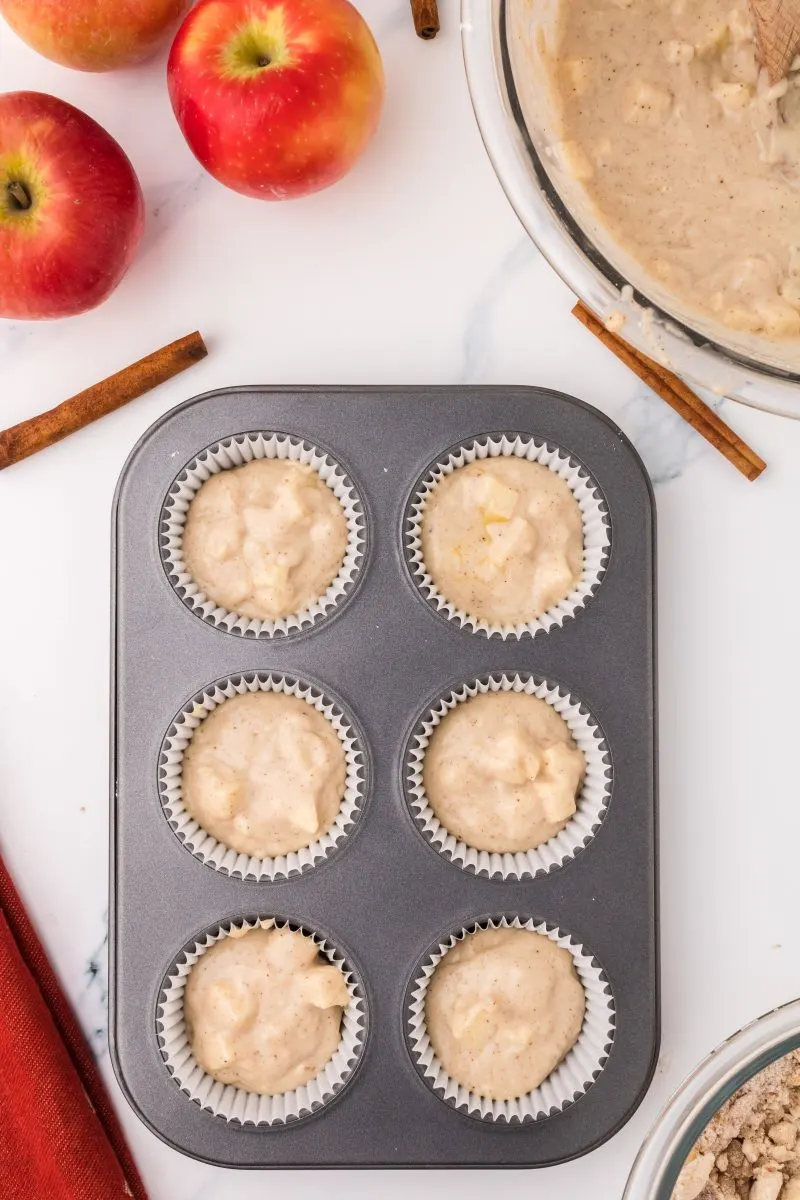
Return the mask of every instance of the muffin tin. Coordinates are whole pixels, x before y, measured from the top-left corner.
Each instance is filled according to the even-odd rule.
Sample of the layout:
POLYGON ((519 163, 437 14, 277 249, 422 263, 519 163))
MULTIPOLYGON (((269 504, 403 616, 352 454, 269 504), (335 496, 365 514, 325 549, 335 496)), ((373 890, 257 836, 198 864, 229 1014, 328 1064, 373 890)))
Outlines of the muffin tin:
POLYGON ((299 389, 240 388, 211 393, 186 402, 155 424, 135 448, 121 476, 114 507, 110 1039, 115 1070, 132 1107, 151 1129, 177 1150, 219 1165, 245 1167, 547 1166, 584 1154, 612 1135, 634 1112, 652 1078, 659 1042, 654 641, 654 504, 647 475, 625 436, 605 417, 573 398, 535 388, 299 389), (407 525, 418 491, 431 470, 462 446, 485 448, 505 441, 535 443, 552 462, 566 462, 599 502, 606 533, 596 579, 579 605, 521 636, 469 628, 434 605, 419 582, 407 525), (409 746, 435 704, 464 687, 518 677, 578 705, 601 737, 608 792, 575 846, 514 870, 477 855, 466 862, 436 846, 421 823, 409 782, 409 746), (186 707, 227 688, 258 687, 270 678, 307 688, 340 711, 359 745, 364 785, 353 820, 328 852, 265 874, 235 855, 207 853, 164 800, 171 745, 186 707), (466 927, 502 920, 532 922, 581 949, 597 980, 596 1001, 608 1022, 603 1065, 566 1095, 545 1088, 533 1111, 510 1108, 500 1119, 429 1078, 419 1054, 419 982, 433 954, 466 927), (286 922, 314 934, 348 970, 361 1019, 357 1054, 324 1096, 313 1091, 291 1112, 255 1103, 223 1106, 207 1090, 186 1088, 169 1037, 175 982, 194 950, 234 925, 263 918, 286 922), (276 436, 317 450, 346 479, 358 501, 360 550, 354 571, 331 606, 292 628, 253 628, 196 606, 174 569, 175 501, 204 454, 237 454, 276 436))

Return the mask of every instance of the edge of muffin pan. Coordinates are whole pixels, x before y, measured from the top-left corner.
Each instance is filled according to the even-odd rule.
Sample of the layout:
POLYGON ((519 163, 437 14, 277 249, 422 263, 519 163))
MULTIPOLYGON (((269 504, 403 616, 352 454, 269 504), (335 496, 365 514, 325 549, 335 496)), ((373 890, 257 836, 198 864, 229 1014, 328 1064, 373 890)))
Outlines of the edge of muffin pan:
POLYGON ((158 541, 161 560, 168 582, 187 610, 213 628, 239 636, 266 640, 295 637, 316 628, 336 616, 353 597, 363 576, 371 539, 370 521, 363 494, 337 456, 319 443, 276 431, 241 432, 206 446, 183 466, 170 485, 161 508, 158 541), (346 552, 341 569, 323 597, 300 611, 274 621, 260 620, 231 611, 208 598, 189 573, 183 557, 183 535, 189 506, 204 483, 215 474, 240 467, 259 459, 292 461, 313 467, 341 504, 346 517, 348 533, 346 552))
POLYGON ((474 875, 507 882, 528 881, 564 867, 592 843, 606 818, 613 794, 613 759, 607 738, 599 722, 585 703, 560 684, 530 670, 491 672, 469 681, 455 683, 445 688, 423 709, 406 738, 401 763, 401 785, 407 808, 415 827, 429 847, 453 866, 474 875), (575 743, 584 755, 586 771, 576 798, 577 810, 561 831, 532 850, 516 852, 497 852, 477 849, 448 831, 433 812, 424 789, 423 777, 424 761, 433 731, 457 706, 478 695, 502 692, 532 695, 548 703, 565 722, 575 743))
POLYGON ((297 878, 334 857, 357 831, 369 801, 372 785, 372 763, 367 739, 358 721, 349 708, 328 686, 308 677, 286 672, 248 670, 223 676, 200 689, 173 717, 161 743, 158 766, 158 791, 162 810, 172 831, 187 851, 200 862, 216 871, 247 882, 275 882, 297 878), (183 805, 181 790, 183 758, 194 734, 209 714, 237 695, 254 694, 258 691, 297 696, 326 718, 336 732, 345 753, 346 769, 346 789, 335 822, 319 837, 300 850, 273 857, 249 856, 223 844, 205 830, 183 805))
MULTIPOLYGON (((160 1056, 177 1089, 193 1103, 229 1123, 285 1129, 322 1112, 348 1088, 356 1076, 372 1032, 366 980, 348 951, 309 924, 274 914, 213 923, 183 945, 161 978, 154 1024, 160 1056), (345 975, 352 1001, 343 1018, 344 1039, 332 1061, 308 1084, 273 1098, 214 1081, 193 1059, 183 1019, 183 993, 191 968, 206 949, 235 930, 265 925, 303 931, 345 975)), ((250 670, 230 673, 206 685, 178 710, 164 735, 158 756, 157 787, 161 807, 173 833, 192 856, 211 868, 246 882, 277 882, 301 877, 335 856, 358 830, 371 797, 372 777, 371 749, 356 717, 329 687, 300 673, 250 670), (331 835, 294 854, 273 859, 254 859, 221 845, 181 808, 177 786, 184 751, 205 716, 232 695, 269 689, 302 696, 333 723, 346 749, 351 808, 344 805, 331 835)), ((594 955, 558 926, 517 912, 482 917, 442 933, 417 960, 402 997, 403 1040, 419 1081, 454 1111, 499 1127, 533 1123, 565 1110, 588 1091, 605 1068, 615 1037, 616 1009, 610 982, 594 955), (535 1091, 512 1101, 495 1102, 467 1091, 447 1076, 431 1050, 424 1022, 424 998, 435 967, 458 941, 479 929, 505 926, 541 932, 570 951, 587 1000, 585 1023, 575 1046, 535 1091)), ((187 611, 211 628, 250 639, 290 638, 315 632, 351 603, 363 578, 372 544, 371 519, 361 491, 335 454, 313 441, 275 431, 249 431, 210 443, 182 467, 169 487, 158 518, 158 548, 166 578, 187 611), (214 605, 191 579, 182 557, 182 534, 190 502, 208 477, 258 458, 284 458, 313 465, 343 505, 348 524, 347 550, 342 570, 319 603, 275 622, 258 621, 214 605)), ((422 711, 404 740, 401 761, 403 799, 416 830, 435 852, 466 872, 510 881, 534 878, 565 865, 591 843, 606 817, 613 793, 612 755, 601 725, 583 702, 533 671, 499 672, 443 689, 422 711), (577 813, 559 834, 528 854, 499 854, 469 849, 425 815, 424 791, 414 787, 414 753, 421 782, 425 728, 441 706, 451 707, 484 689, 488 690, 529 690, 557 709, 586 758, 591 794, 586 804, 587 779, 582 786, 577 813)), ((603 492, 583 463, 554 444, 529 434, 482 434, 459 442, 433 459, 409 490, 399 532, 404 566, 418 595, 436 617, 478 636, 521 640, 563 625, 590 604, 607 571, 612 545, 612 521, 603 492), (524 626, 496 627, 461 612, 438 593, 424 566, 419 535, 425 504, 441 478, 471 461, 513 455, 543 464, 566 481, 580 508, 583 522, 584 568, 579 584, 560 604, 524 626)))
POLYGON ((433 459, 418 478, 405 505, 402 521, 402 547, 405 564, 413 585, 429 608, 440 618, 463 630, 489 638, 514 639, 531 638, 559 627, 587 606, 599 588, 608 567, 612 543, 612 527, 609 509, 602 490, 583 463, 557 445, 529 434, 508 432, 487 433, 459 441, 433 459), (422 522, 427 501, 443 478, 469 463, 498 457, 516 457, 545 466, 567 483, 581 511, 584 559, 582 574, 577 586, 558 604, 533 620, 523 624, 498 626, 460 610, 438 590, 424 563, 421 536, 422 522))

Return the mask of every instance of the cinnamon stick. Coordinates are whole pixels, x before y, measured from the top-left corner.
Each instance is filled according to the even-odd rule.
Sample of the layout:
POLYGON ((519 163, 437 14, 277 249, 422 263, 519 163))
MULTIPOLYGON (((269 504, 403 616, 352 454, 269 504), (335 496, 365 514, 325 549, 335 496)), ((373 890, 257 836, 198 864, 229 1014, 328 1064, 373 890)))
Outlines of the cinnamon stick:
POLYGON ((638 351, 604 327, 601 321, 580 302, 573 310, 573 315, 645 383, 652 389, 750 481, 759 477, 767 465, 735 432, 676 375, 638 351))
POLYGON ((194 332, 158 350, 52 409, 0 433, 0 471, 57 442, 151 390, 206 357, 208 350, 199 332, 194 332))
POLYGON ((426 40, 434 38, 440 29, 440 24, 437 0, 411 0, 412 13, 416 32, 419 37, 426 40))

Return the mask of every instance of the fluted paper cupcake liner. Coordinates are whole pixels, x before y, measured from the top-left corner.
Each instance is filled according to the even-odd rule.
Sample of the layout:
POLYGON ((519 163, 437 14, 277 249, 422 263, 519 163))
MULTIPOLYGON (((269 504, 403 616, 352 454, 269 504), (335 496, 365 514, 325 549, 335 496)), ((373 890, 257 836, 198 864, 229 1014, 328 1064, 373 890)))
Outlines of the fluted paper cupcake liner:
POLYGON ((564 865, 591 842, 606 815, 612 788, 611 758, 607 744, 595 719, 576 698, 556 686, 524 672, 515 674, 501 673, 479 679, 447 692, 431 708, 413 731, 407 749, 404 764, 405 789, 412 816, 428 842, 446 859, 473 873, 510 880, 533 877, 564 865), (449 832, 439 820, 430 805, 423 783, 424 760, 434 730, 457 705, 477 696, 496 692, 515 692, 534 696, 547 702, 564 720, 585 760, 585 773, 576 801, 576 812, 563 830, 538 847, 527 851, 501 853, 476 849, 449 832))
POLYGON ((407 1036, 413 1060, 424 1082, 451 1107, 488 1122, 519 1124, 542 1120, 569 1107, 588 1091, 605 1066, 613 1043, 615 1027, 615 1008, 610 986, 596 960, 582 946, 573 944, 569 935, 544 923, 511 915, 482 920, 442 937, 437 949, 428 955, 412 984, 407 1009, 407 1036), (438 964, 457 943, 477 931, 498 928, 524 929, 543 934, 570 952, 585 993, 586 1010, 582 1029, 576 1043, 550 1075, 533 1091, 511 1100, 497 1101, 469 1091, 451 1077, 434 1054, 426 1024, 425 1009, 429 982, 438 964))
POLYGON ((284 919, 265 918, 225 923, 184 948, 162 983, 156 1021, 159 1049, 170 1075, 183 1093, 205 1110, 229 1122, 259 1126, 277 1126, 286 1125, 316 1112, 333 1099, 351 1078, 364 1050, 367 1028, 367 1009, 363 986, 354 969, 337 948, 316 932, 284 919), (249 930, 260 926, 265 929, 290 927, 311 938, 321 953, 343 973, 351 1001, 343 1013, 340 1044, 332 1059, 313 1080, 294 1090, 274 1096, 260 1095, 216 1080, 199 1065, 191 1051, 184 1017, 184 996, 187 979, 193 967, 208 948, 235 930, 249 930))
POLYGON ((476 438, 459 446, 430 467, 418 485, 407 508, 404 520, 404 547, 412 578, 426 601, 442 616, 474 632, 505 639, 532 636, 560 625, 584 608, 601 583, 607 565, 611 542, 611 526, 606 504, 598 486, 583 466, 559 448, 527 435, 509 434, 476 438), (581 511, 583 530, 583 569, 578 583, 563 600, 534 620, 514 625, 495 625, 460 609, 439 591, 424 562, 421 533, 422 522, 428 499, 444 477, 475 461, 502 456, 514 456, 544 465, 567 483, 581 511))
POLYGON ((196 858, 222 872, 242 879, 275 880, 308 871, 330 856, 354 830, 362 812, 367 793, 368 759, 362 735, 356 729, 353 719, 338 700, 334 699, 319 685, 274 672, 249 672, 230 676, 211 684, 191 700, 174 719, 163 741, 159 763, 159 791, 165 813, 174 832, 196 858), (182 775, 184 755, 195 731, 211 712, 231 697, 258 691, 280 693, 300 698, 324 716, 332 725, 344 749, 346 764, 345 792, 335 820, 324 834, 304 848, 277 857, 252 857, 227 846, 208 833, 184 805, 182 794, 182 775))
POLYGON ((282 434, 253 432, 234 436, 205 449, 183 469, 170 488, 162 510, 160 525, 160 550, 167 577, 184 604, 207 623, 230 633, 259 638, 281 637, 304 630, 332 614, 353 591, 364 560, 366 544, 366 521, 364 505, 351 479, 330 455, 305 441, 282 434), (189 508, 200 487, 214 474, 241 466, 258 459, 287 460, 311 466, 339 500, 345 513, 348 533, 345 556, 338 574, 323 595, 302 610, 273 621, 252 618, 218 605, 204 593, 188 571, 183 555, 183 536, 189 508))

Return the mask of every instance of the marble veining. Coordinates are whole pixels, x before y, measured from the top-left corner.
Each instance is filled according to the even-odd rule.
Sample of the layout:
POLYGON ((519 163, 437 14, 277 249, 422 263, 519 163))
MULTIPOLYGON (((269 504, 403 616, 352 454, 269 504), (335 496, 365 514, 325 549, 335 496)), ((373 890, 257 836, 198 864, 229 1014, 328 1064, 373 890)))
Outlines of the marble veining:
POLYGON ((103 936, 100 942, 87 960, 84 973, 85 987, 81 1002, 81 1019, 89 1037, 96 1057, 101 1058, 108 1054, 108 910, 103 917, 103 936))

